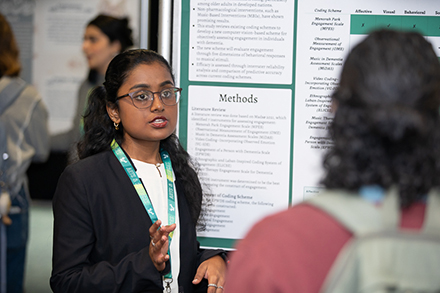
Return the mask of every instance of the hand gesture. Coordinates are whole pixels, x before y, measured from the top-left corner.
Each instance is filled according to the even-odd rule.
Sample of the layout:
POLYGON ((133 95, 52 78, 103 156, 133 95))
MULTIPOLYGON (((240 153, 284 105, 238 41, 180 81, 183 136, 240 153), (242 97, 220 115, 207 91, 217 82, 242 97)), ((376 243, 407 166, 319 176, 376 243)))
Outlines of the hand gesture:
POLYGON ((158 271, 163 271, 166 265, 165 262, 169 260, 168 250, 169 244, 168 235, 175 230, 177 224, 167 225, 169 226, 160 227, 162 221, 158 220, 149 228, 150 240, 151 238, 149 249, 149 254, 152 261, 158 271))
POLYGON ((3 191, 0 196, 0 218, 4 225, 10 225, 12 224, 12 220, 11 219, 8 215, 10 210, 11 204, 11 202, 10 197, 8 192, 3 191))
POLYGON ((201 263, 197 270, 195 277, 192 284, 199 284, 204 277, 208 280, 208 288, 207 293, 218 293, 223 292, 223 287, 225 283, 226 264, 222 257, 218 256, 213 257, 201 263))

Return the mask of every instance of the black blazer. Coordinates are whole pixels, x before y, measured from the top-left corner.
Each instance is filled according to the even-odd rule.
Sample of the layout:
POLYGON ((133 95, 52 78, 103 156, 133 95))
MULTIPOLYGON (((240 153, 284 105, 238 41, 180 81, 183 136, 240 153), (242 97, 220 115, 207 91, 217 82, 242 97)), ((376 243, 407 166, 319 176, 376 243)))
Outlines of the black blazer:
MULTIPOLYGON (((50 283, 53 291, 65 293, 70 292, 163 292, 162 274, 156 270, 149 256, 149 228, 152 222, 145 210, 130 180, 112 151, 105 151, 68 166, 60 177, 53 201, 54 221, 53 268, 50 283)), ((193 286, 191 282, 200 263, 214 255, 223 254, 222 250, 200 250, 196 237, 195 227, 190 215, 188 204, 184 195, 183 182, 176 178, 180 225, 180 274, 178 278, 181 292, 195 292, 201 290, 206 291, 206 281, 200 286, 193 286)), ((168 272, 170 268, 169 261, 164 272, 168 272)))

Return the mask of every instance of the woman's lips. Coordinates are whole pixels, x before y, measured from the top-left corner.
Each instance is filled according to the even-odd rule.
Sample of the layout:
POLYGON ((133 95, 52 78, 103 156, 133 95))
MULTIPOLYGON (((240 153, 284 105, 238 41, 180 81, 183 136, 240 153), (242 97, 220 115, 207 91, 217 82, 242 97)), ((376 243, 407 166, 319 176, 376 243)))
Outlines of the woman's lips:
POLYGON ((156 117, 151 121, 149 122, 151 126, 155 127, 156 128, 161 128, 166 126, 168 122, 168 120, 164 117, 156 117))

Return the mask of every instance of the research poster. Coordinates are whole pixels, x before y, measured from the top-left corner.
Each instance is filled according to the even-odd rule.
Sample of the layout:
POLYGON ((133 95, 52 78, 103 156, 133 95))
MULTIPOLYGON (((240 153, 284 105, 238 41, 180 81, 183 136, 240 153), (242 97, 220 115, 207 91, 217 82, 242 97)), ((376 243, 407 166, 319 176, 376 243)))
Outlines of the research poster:
POLYGON ((293 126, 294 130, 293 163, 294 167, 291 179, 293 183, 292 195, 292 202, 297 203, 311 196, 317 195, 322 189, 318 182, 323 175, 321 167, 322 156, 331 145, 331 141, 328 136, 327 131, 332 120, 331 107, 331 94, 337 87, 339 83, 339 76, 347 53, 373 29, 384 28, 421 32, 431 43, 440 57, 440 7, 437 1, 389 1, 332 1, 330 5, 329 1, 298 1, 296 53, 295 62, 296 75, 294 100, 295 108, 293 126))
POLYGON ((181 140, 200 165, 200 176, 203 183, 209 186, 205 231, 198 234, 202 246, 232 248, 236 240, 241 238, 249 227, 261 217, 286 208, 289 204, 291 164, 292 130, 294 39, 294 3, 290 1, 199 1, 182 1, 181 14, 182 25, 181 38, 180 86, 184 89, 180 112, 179 136, 181 140))
POLYGON ((179 50, 174 50, 173 63, 179 85, 183 90, 180 108, 179 137, 188 151, 199 163, 202 182, 208 186, 205 223, 206 229, 198 234, 202 246, 232 249, 237 240, 243 238, 252 225, 264 217, 319 194, 322 188, 319 182, 323 175, 321 164, 322 156, 332 144, 327 132, 332 119, 331 106, 331 94, 339 86, 339 75, 348 52, 372 30, 380 27, 418 31, 427 37, 440 57, 440 8, 437 1, 348 1, 301 0, 295 1, 270 0, 262 1, 246 0, 220 1, 192 0, 179 2, 175 7, 175 43, 179 50))

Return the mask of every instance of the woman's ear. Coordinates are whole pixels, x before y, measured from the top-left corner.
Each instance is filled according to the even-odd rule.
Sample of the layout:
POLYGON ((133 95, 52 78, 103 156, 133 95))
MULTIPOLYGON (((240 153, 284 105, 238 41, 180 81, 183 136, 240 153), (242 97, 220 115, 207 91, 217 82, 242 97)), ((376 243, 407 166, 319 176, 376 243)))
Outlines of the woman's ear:
POLYGON ((122 46, 119 40, 116 40, 114 41, 110 44, 111 48, 112 52, 113 50, 114 56, 118 55, 121 51, 122 50, 122 46))
POLYGON ((120 123, 120 120, 118 108, 113 103, 112 105, 108 104, 107 103, 106 108, 107 112, 111 120, 115 123, 120 123))

